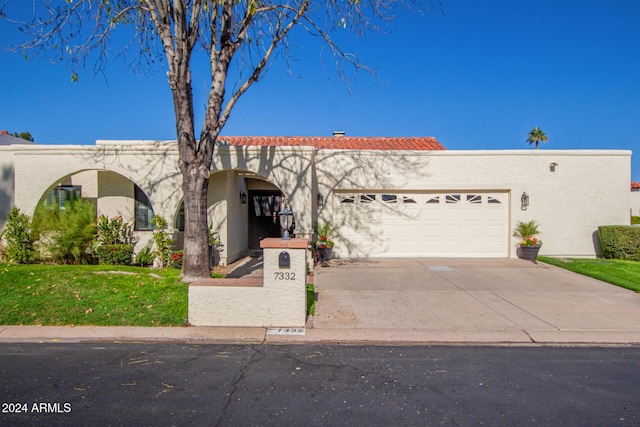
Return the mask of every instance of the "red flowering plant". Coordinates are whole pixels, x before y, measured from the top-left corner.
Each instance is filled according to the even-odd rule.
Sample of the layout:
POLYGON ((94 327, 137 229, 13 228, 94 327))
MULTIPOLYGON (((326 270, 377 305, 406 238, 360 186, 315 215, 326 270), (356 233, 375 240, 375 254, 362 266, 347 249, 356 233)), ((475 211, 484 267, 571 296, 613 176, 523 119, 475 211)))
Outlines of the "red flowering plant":
POLYGON ((316 249, 326 249, 333 248, 335 244, 333 240, 332 241, 332 236, 335 230, 331 223, 326 223, 322 225, 316 224, 314 227, 314 231, 317 236, 317 240, 314 245, 316 249))
POLYGON ((182 264, 184 255, 184 251, 176 251, 171 253, 171 267, 178 268, 182 268, 182 264))
POLYGON ((528 222, 518 222, 515 229, 512 235, 520 240, 519 246, 529 246, 538 247, 542 245, 542 241, 535 236, 540 233, 539 230, 540 225, 533 220, 528 222))

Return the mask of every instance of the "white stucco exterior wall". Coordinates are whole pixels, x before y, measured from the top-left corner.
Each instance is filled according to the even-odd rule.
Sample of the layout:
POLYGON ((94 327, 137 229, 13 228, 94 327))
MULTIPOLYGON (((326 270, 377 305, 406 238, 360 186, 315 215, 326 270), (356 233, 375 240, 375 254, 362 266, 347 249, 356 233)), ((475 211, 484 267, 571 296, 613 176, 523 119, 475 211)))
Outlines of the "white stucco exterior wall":
MULTIPOLYGON (((599 225, 628 224, 628 202, 631 151, 575 150, 567 151, 551 150, 392 152, 320 150, 316 155, 316 169, 319 191, 325 194, 338 190, 361 192, 365 190, 442 191, 502 191, 510 193, 509 230, 519 221, 536 220, 541 226, 543 245, 541 255, 588 257, 596 256, 595 234, 599 225), (520 198, 524 191, 530 196, 530 207, 525 211, 521 210, 520 198), (550 163, 556 163, 555 171, 551 171, 550 163)), ((331 221, 333 210, 330 197, 328 204, 322 209, 321 218, 331 221)), ((511 238, 509 256, 515 257, 516 242, 511 238)))
MULTIPOLYGON (((331 220, 334 208, 332 195, 334 191, 483 191, 503 192, 509 195, 509 231, 519 221, 535 220, 541 224, 542 254, 564 256, 596 256, 594 237, 599 225, 628 224, 630 205, 629 193, 631 152, 618 150, 542 150, 466 151, 372 151, 316 150, 311 147, 216 147, 211 173, 209 205, 210 220, 221 236, 227 257, 236 256, 246 248, 246 232, 247 205, 240 204, 239 193, 246 190, 244 172, 254 173, 267 180, 283 192, 296 216, 296 236, 308 237, 318 214, 324 220, 331 220), (530 196, 530 205, 527 211, 520 210, 520 196, 524 191, 530 196), (317 208, 317 193, 324 195, 325 205, 317 208), (556 162, 555 172, 549 167, 556 162)), ((67 180, 81 182, 84 197, 98 197, 99 212, 133 217, 132 183, 138 185, 148 196, 156 214, 165 217, 172 225, 182 200, 181 175, 178 168, 178 155, 175 142, 125 141, 98 141, 96 146, 48 146, 28 145, 0 147, 0 215, 14 203, 31 216, 37 204, 51 187, 67 180)), ((515 256, 515 243, 509 235, 510 256, 515 256)))

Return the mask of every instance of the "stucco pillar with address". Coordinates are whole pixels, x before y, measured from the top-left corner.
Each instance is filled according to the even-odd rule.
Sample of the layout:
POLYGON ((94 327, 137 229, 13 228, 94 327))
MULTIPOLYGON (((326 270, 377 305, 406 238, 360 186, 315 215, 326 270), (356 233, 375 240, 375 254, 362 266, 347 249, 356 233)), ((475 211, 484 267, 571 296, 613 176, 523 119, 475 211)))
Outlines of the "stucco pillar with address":
POLYGON ((306 261, 308 240, 300 238, 285 240, 277 238, 268 238, 261 241, 263 252, 263 280, 252 278, 199 279, 189 285, 189 322, 195 326, 224 326, 247 327, 288 328, 304 328, 306 321, 306 261))
POLYGON ((264 287, 267 291, 267 323, 271 326, 298 327, 304 327, 306 322, 306 260, 308 240, 303 238, 295 238, 288 240, 277 238, 268 238, 261 241, 261 247, 263 251, 264 279, 264 287))

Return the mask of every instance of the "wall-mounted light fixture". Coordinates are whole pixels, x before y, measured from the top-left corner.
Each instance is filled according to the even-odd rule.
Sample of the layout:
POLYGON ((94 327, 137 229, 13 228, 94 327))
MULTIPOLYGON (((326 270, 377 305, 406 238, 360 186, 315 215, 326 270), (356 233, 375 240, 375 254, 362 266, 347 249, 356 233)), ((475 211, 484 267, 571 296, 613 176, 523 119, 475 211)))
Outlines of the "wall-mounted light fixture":
POLYGON ((550 170, 551 172, 555 172, 556 168, 558 165, 559 164, 555 162, 551 162, 550 165, 550 170))
POLYGON ((527 209, 529 205, 529 195, 525 192, 524 191, 521 197, 521 210, 527 210, 527 209))
POLYGON ((241 192, 240 195, 239 194, 241 204, 246 204, 247 202, 247 196, 245 192, 241 192))
POLYGON ((317 203, 320 207, 324 205, 324 196, 320 193, 318 193, 317 196, 317 203))

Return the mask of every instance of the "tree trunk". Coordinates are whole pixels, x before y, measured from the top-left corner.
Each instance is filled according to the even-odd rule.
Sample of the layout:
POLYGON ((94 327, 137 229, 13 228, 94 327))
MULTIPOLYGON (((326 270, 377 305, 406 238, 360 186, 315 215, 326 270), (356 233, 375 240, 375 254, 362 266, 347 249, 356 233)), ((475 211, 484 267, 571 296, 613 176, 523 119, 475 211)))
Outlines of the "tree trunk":
POLYGON ((200 141, 196 141, 194 131, 193 101, 190 74, 188 70, 188 63, 185 59, 174 67, 179 77, 170 78, 176 116, 176 129, 178 137, 179 166, 183 179, 183 196, 185 220, 184 249, 182 272, 182 281, 189 282, 199 278, 211 278, 208 259, 207 208, 207 197, 213 144, 210 138, 201 136, 200 141))
POLYGON ((212 276, 209 266, 207 224, 207 197, 209 178, 208 170, 201 167, 195 167, 183 176, 184 210, 185 216, 184 255, 183 259, 182 280, 189 283, 198 278, 207 278, 212 276))

